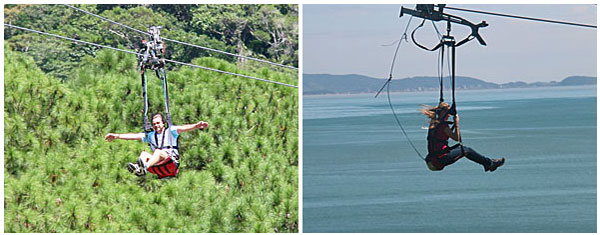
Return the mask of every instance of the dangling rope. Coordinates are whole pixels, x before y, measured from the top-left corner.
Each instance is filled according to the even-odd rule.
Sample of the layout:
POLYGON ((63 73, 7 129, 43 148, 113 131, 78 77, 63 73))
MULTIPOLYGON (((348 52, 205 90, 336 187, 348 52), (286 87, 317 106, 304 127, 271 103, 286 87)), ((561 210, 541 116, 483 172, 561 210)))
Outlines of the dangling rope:
POLYGON ((377 93, 375 96, 375 99, 383 89, 387 87, 387 95, 388 103, 395 119, 402 132, 408 141, 411 146, 422 160, 426 160, 425 159, 418 150, 413 143, 406 132, 397 115, 394 110, 393 105, 391 101, 390 90, 390 83, 393 77, 393 72, 396 58, 401 44, 403 40, 408 42, 407 35, 407 31, 410 25, 413 16, 411 16, 404 31, 404 32, 399 40, 398 44, 395 51, 392 61, 388 80, 386 82, 383 86, 377 93))
POLYGON ((406 34, 411 22, 413 17, 411 16, 404 31, 404 32, 398 41, 398 44, 395 50, 395 52, 392 61, 389 75, 388 79, 375 95, 375 98, 378 98, 377 97, 384 88, 390 83, 392 79, 392 75, 396 58, 401 44, 402 42, 402 40, 407 41, 407 34, 406 34))
POLYGON ((401 129, 404 135, 407 139, 409 143, 411 146, 422 160, 426 160, 425 159, 418 150, 415 146, 411 140, 408 136, 400 121, 396 114, 391 101, 390 94, 390 87, 388 84, 387 89, 387 96, 389 105, 392 111, 394 117, 397 123, 401 129))

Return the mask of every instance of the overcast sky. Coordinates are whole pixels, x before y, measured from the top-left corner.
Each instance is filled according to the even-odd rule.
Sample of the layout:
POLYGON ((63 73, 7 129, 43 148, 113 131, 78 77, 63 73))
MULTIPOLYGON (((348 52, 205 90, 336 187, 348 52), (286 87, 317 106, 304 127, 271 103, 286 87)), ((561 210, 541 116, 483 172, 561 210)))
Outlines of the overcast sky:
MULTIPOLYGON (((597 76, 597 33, 596 29, 530 21, 445 9, 444 12, 461 17, 475 23, 485 20, 490 26, 480 29, 480 33, 488 45, 482 47, 475 39, 457 48, 456 76, 466 76, 478 78, 489 82, 502 83, 516 81, 534 82, 541 81, 559 81, 566 77, 574 75, 597 76)), ((378 78, 388 78, 396 45, 382 46, 394 42, 400 38, 411 16, 399 18, 400 6, 415 9, 415 4, 409 5, 303 5, 303 73, 358 74, 378 78)), ((524 16, 596 25, 597 9, 596 5, 471 5, 449 4, 448 6, 524 16)), ((429 52, 416 47, 410 39, 410 33, 422 20, 418 18, 413 18, 408 31, 408 42, 401 43, 393 74, 394 78, 437 75, 437 52, 429 52)), ((425 26, 416 32, 417 41, 429 47, 436 45, 438 40, 431 22, 426 22, 425 26)), ((466 26, 452 24, 452 33, 459 41, 471 32, 466 26)), ((445 33, 446 23, 436 23, 440 32, 445 33)))

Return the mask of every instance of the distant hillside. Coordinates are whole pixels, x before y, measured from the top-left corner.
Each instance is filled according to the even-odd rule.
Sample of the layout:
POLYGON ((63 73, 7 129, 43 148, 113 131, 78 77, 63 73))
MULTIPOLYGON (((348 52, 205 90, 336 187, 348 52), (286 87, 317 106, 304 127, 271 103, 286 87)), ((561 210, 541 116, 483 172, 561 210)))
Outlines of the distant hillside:
POLYGON ((313 74, 303 74, 303 90, 304 94, 321 94, 344 93, 355 93, 370 92, 379 88, 376 86, 381 86, 384 81, 365 76, 353 74, 349 75, 313 74))
POLYGON ((593 85, 597 84, 597 80, 596 77, 578 76, 571 76, 566 78, 559 83, 559 85, 565 86, 576 85, 593 85))
MULTIPOLYGON (((384 79, 378 79, 361 75, 352 74, 348 75, 314 74, 303 74, 303 94, 309 95, 314 94, 337 94, 360 93, 373 93, 378 91, 382 87, 386 80, 384 79)), ((568 77, 559 82, 538 82, 534 83, 516 82, 501 84, 493 83, 474 78, 457 76, 455 84, 456 89, 482 89, 505 88, 520 88, 531 87, 554 86, 587 85, 596 85, 596 77, 578 76, 574 76, 568 77)), ((390 91, 396 92, 401 91, 420 91, 435 90, 439 89, 439 79, 436 77, 430 77, 421 76, 399 79, 394 79, 390 84, 390 91)), ((449 77, 445 77, 443 81, 445 87, 451 88, 451 81, 449 77)))

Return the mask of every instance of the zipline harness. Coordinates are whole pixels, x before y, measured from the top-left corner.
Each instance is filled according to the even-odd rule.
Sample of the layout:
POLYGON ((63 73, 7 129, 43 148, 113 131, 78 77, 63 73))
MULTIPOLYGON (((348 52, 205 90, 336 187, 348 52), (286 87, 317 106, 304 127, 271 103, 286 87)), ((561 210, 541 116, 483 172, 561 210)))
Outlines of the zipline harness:
MULTIPOLYGON (((479 34, 478 29, 489 25, 484 21, 478 24, 474 24, 462 18, 442 12, 446 4, 417 4, 416 10, 409 9, 401 7, 400 18, 405 14, 411 15, 407 25, 394 54, 390 71, 389 78, 375 96, 376 98, 386 85, 387 86, 388 100, 391 109, 398 124, 412 147, 422 160, 425 160, 409 138, 399 120, 393 108, 390 97, 389 85, 393 77, 392 74, 397 53, 402 40, 407 38, 406 32, 413 17, 423 18, 421 24, 415 28, 411 34, 411 38, 414 44, 423 49, 429 51, 435 51, 439 49, 441 57, 440 62, 443 71, 443 63, 445 46, 451 49, 451 70, 452 92, 452 103, 451 108, 441 113, 435 112, 440 119, 440 123, 444 123, 453 124, 452 129, 456 128, 455 123, 445 121, 444 118, 448 114, 456 116, 455 81, 455 51, 456 47, 460 46, 476 38, 480 44, 485 46, 487 44, 479 34), (447 21, 447 34, 442 36, 439 43, 432 48, 428 48, 418 43, 415 38, 415 32, 424 25, 425 20, 438 21, 447 21), (451 23, 455 23, 465 25, 471 28, 471 34, 456 44, 454 37, 450 35, 451 27, 451 23)), ((444 101, 443 88, 443 72, 440 75, 440 97, 438 106, 444 101)), ((436 141, 433 135, 435 128, 428 132, 428 141, 436 141)), ((462 151, 462 137, 459 135, 459 143, 446 149, 453 149, 460 146, 462 151)))
POLYGON ((144 131, 148 132, 152 129, 147 115, 148 111, 147 86, 147 78, 146 69, 154 70, 157 76, 161 80, 165 99, 165 108, 168 127, 172 127, 172 122, 169 105, 169 100, 167 82, 165 67, 165 62, 162 57, 164 54, 164 45, 160 38, 160 26, 154 26, 149 28, 151 35, 151 40, 149 41, 142 40, 142 44, 138 52, 140 55, 138 57, 141 74, 144 104, 144 131))
POLYGON ((167 81, 164 56, 165 48, 160 36, 160 26, 149 27, 150 37, 149 41, 143 40, 138 52, 139 68, 141 72, 143 100, 144 100, 144 130, 146 137, 150 139, 149 145, 153 151, 160 149, 175 150, 175 156, 170 156, 162 161, 148 168, 148 171, 155 174, 160 178, 177 176, 179 169, 179 147, 178 138, 172 136, 171 129, 173 126, 169 105, 169 101, 167 81), (165 106, 167 126, 163 131, 160 143, 155 131, 151 138, 149 135, 153 130, 148 118, 147 78, 146 69, 154 70, 157 76, 162 82, 162 87, 165 100, 165 106), (165 136, 168 140, 165 146, 165 136))

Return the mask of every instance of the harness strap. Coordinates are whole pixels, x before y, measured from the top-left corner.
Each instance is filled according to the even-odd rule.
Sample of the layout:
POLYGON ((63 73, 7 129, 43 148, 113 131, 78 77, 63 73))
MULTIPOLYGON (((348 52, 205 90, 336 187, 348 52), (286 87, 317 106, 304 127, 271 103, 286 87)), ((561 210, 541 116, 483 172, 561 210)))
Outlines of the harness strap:
POLYGON ((177 146, 164 146, 160 148, 155 148, 158 149, 179 149, 179 147, 177 146))
MULTIPOLYGON (((427 137, 428 143, 428 152, 431 152, 433 150, 435 142, 440 143, 444 145, 448 145, 448 141, 443 139, 441 139, 436 137, 436 132, 440 126, 440 124, 437 125, 437 126, 429 130, 428 133, 427 137)), ((429 155, 431 153, 427 154, 429 155)))
POLYGON ((179 150, 179 147, 177 146, 165 146, 159 147, 151 143, 149 145, 152 147, 154 147, 154 149, 172 149, 179 150))
POLYGON ((148 107, 147 88, 147 76, 144 69, 143 71, 142 69, 142 89, 144 105, 144 127, 143 125, 144 130, 146 133, 150 132, 152 128, 151 126, 147 115, 148 111, 148 107))
POLYGON ((461 143, 458 143, 454 145, 441 150, 430 153, 427 155, 428 157, 431 156, 431 157, 444 155, 445 154, 456 148, 460 146, 461 147, 462 155, 464 155, 464 151, 463 147, 461 143))
MULTIPOLYGON (((160 72, 161 72, 159 78, 162 80, 163 84, 163 89, 165 100, 166 117, 168 126, 170 127, 173 125, 171 116, 170 111, 168 91, 167 79, 165 69, 161 67, 160 72)), ((159 73, 159 71, 156 72, 159 73)))
POLYGON ((168 92, 166 72, 161 52, 164 54, 164 49, 161 39, 160 41, 159 31, 160 27, 151 27, 150 30, 152 32, 151 39, 152 40, 141 45, 140 52, 143 51, 143 55, 139 56, 140 63, 140 67, 142 74, 142 81, 144 104, 144 128, 145 132, 149 132, 151 128, 147 115, 148 108, 147 91, 147 77, 145 71, 148 63, 150 65, 150 69, 154 70, 158 78, 162 81, 162 85, 165 98, 166 120, 169 127, 173 126, 172 120, 170 112, 168 92))
POLYGON ((155 131, 154 138, 156 144, 153 144, 151 140, 149 144, 151 146, 149 147, 156 149, 174 149, 178 150, 179 149, 178 140, 175 146, 170 145, 166 146, 164 146, 164 142, 165 136, 169 134, 170 133, 166 133, 169 131, 168 129, 163 131, 162 139, 159 146, 158 143, 159 145, 157 134, 155 131))
POLYGON ((427 19, 424 19, 419 26, 414 29, 411 34, 411 38, 412 38, 414 44, 423 49, 429 51, 434 51, 440 48, 443 44, 442 42, 441 42, 434 47, 432 48, 428 48, 420 44, 415 40, 415 36, 414 36, 417 30, 417 29, 421 28, 424 24, 426 20, 427 19))

